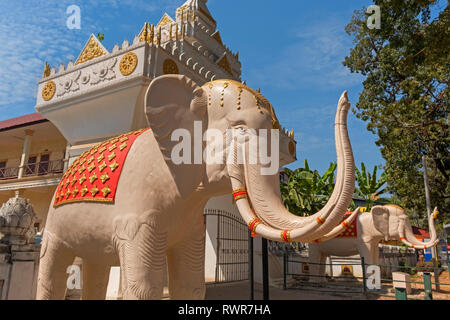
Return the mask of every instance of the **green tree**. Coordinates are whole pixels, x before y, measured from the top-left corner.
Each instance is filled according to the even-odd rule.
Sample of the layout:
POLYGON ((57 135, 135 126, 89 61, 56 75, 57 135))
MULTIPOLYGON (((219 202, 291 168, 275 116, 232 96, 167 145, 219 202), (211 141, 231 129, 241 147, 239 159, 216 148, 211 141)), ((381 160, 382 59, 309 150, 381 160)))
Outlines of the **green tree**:
POLYGON ((97 38, 99 41, 103 41, 104 39, 104 34, 103 33, 99 33, 97 34, 97 38))
POLYGON ((432 206, 438 206, 441 213, 438 217, 438 222, 449 221, 450 203, 450 157, 449 152, 450 144, 448 120, 450 94, 448 89, 450 64, 450 45, 449 24, 450 10, 447 2, 432 0, 409 1, 399 0, 377 0, 373 2, 381 8, 381 29, 368 29, 367 24, 368 15, 365 8, 355 12, 345 31, 354 38, 354 46, 343 63, 350 71, 364 76, 363 90, 353 111, 358 118, 368 122, 367 129, 378 136, 377 143, 386 162, 384 169, 387 175, 388 187, 409 211, 414 210, 421 215, 421 221, 426 221, 426 207, 423 176, 422 155, 427 157, 428 172, 432 206))
POLYGON ((307 216, 320 210, 325 205, 334 190, 335 180, 336 163, 331 163, 327 171, 322 175, 316 170, 312 171, 309 167, 307 160, 304 163, 304 168, 300 168, 292 170, 286 168, 284 172, 288 175, 289 180, 287 185, 281 184, 281 191, 282 199, 287 209, 292 213, 301 216, 307 216))
POLYGON ((361 171, 357 168, 355 168, 356 174, 356 178, 358 185, 355 189, 357 195, 361 197, 365 200, 367 209, 365 210, 369 211, 376 202, 382 200, 379 196, 387 190, 381 188, 385 185, 387 176, 385 172, 382 173, 378 179, 377 176, 377 166, 374 167, 372 174, 366 170, 365 164, 362 161, 361 166, 361 171))

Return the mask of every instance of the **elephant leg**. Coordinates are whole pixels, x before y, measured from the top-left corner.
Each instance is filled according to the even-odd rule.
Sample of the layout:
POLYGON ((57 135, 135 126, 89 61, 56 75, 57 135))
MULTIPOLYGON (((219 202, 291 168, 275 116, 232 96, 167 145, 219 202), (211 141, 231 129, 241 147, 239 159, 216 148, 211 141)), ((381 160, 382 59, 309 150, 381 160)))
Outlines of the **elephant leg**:
MULTIPOLYGON (((358 250, 361 257, 364 257, 364 261, 366 268, 367 269, 368 265, 373 264, 373 251, 372 253, 373 247, 370 242, 362 242, 358 244, 358 250)), ((366 270, 365 270, 366 273, 368 271, 366 270)))
POLYGON ((104 300, 106 296, 106 291, 108 283, 109 278, 110 266, 102 264, 94 264, 87 261, 83 260, 83 277, 82 300, 104 300))
POLYGON ((204 232, 197 232, 190 238, 184 240, 169 250, 168 255, 169 285, 169 291, 171 300, 203 300, 205 296, 205 236, 204 232))
POLYGON ((379 264, 379 251, 378 242, 371 244, 371 249, 372 255, 371 260, 372 258, 372 264, 379 264))
POLYGON ((119 221, 116 226, 116 234, 114 238, 114 242, 118 252, 120 261, 122 284, 123 296, 124 300, 154 300, 161 299, 163 294, 163 282, 165 269, 167 238, 167 233, 156 226, 156 224, 138 223, 137 219, 129 218, 125 218, 124 221, 119 221))
POLYGON ((67 267, 73 263, 75 256, 67 245, 61 240, 46 230, 44 234, 40 255, 40 260, 36 300, 64 300, 67 286, 67 267))

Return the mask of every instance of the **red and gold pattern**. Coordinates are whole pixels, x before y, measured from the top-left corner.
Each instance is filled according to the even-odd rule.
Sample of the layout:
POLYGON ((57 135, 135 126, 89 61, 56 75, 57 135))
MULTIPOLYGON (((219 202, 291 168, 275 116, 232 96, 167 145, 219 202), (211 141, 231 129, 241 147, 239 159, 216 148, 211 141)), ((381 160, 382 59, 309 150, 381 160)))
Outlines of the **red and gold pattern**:
POLYGON ((235 202, 236 201, 243 198, 247 198, 248 196, 247 192, 245 188, 241 188, 241 189, 234 190, 232 194, 233 194, 233 198, 235 202))
POLYGON ((325 223, 325 220, 320 217, 316 217, 318 218, 316 220, 319 225, 321 225, 325 223))
POLYGON ((68 203, 79 202, 94 202, 113 203, 115 198, 116 191, 122 168, 129 150, 136 139, 144 132, 149 129, 143 129, 132 132, 113 138, 95 146, 81 155, 66 171, 58 186, 53 207, 57 207, 68 203))
POLYGON ((257 235, 255 231, 256 231, 256 227, 262 222, 257 218, 252 219, 249 223, 248 226, 251 231, 251 233, 253 237, 257 235))
POLYGON ((353 213, 351 212, 347 212, 344 216, 343 222, 341 223, 345 228, 346 229, 335 238, 351 237, 349 238, 357 237, 357 216, 350 225, 344 220, 346 219, 353 213))
POLYGON ((281 238, 283 241, 288 243, 291 242, 290 235, 290 231, 288 230, 283 230, 281 233, 281 238))

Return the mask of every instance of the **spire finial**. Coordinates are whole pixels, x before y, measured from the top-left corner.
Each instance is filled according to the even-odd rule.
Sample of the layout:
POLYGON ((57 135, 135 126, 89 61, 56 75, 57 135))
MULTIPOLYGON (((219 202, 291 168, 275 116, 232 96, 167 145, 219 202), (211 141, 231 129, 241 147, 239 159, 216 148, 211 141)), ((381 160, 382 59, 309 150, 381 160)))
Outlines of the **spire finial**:
POLYGON ((157 38, 157 42, 158 46, 161 45, 161 27, 159 27, 158 30, 157 38))
POLYGON ((152 23, 150 30, 150 43, 153 43, 154 41, 154 26, 152 23))
POLYGON ((46 61, 44 65, 44 69, 43 76, 44 78, 50 76, 51 71, 50 68, 49 64, 46 61))

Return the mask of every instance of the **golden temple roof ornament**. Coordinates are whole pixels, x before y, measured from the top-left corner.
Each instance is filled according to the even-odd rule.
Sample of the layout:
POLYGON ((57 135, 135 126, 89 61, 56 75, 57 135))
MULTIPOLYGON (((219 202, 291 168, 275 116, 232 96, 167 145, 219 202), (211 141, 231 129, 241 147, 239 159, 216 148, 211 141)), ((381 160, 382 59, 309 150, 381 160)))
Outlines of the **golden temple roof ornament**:
POLYGON ((149 31, 150 27, 148 22, 146 22, 140 34, 139 33, 139 38, 140 42, 143 42, 152 43, 151 34, 150 34, 151 32, 149 31))
POLYGON ((49 64, 46 62, 45 61, 44 67, 43 78, 50 76, 51 71, 50 68, 49 64))
POLYGON ((160 46, 161 44, 161 27, 158 27, 157 41, 157 45, 160 46))
POLYGON ((165 13, 158 24, 157 23, 157 28, 162 27, 166 26, 164 25, 175 23, 175 21, 166 13, 165 13))
POLYGON ((93 59, 107 54, 109 53, 100 42, 95 35, 91 34, 91 35, 88 41, 76 61, 75 65, 77 65, 93 59))
POLYGON ((150 42, 148 43, 153 43, 154 41, 154 37, 155 33, 154 28, 156 27, 152 24, 150 28, 150 42))

